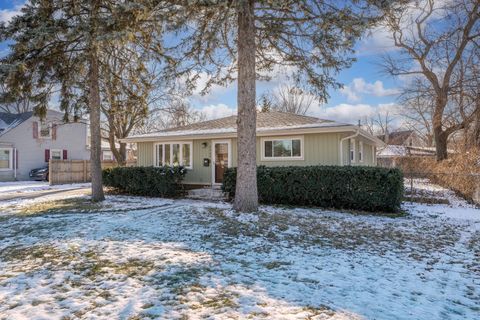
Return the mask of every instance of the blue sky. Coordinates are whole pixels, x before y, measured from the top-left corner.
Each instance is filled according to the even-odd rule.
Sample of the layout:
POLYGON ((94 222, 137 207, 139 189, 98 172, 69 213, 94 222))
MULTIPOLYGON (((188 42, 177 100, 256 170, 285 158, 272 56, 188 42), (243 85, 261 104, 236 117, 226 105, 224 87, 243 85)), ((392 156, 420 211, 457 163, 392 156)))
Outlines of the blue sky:
MULTIPOLYGON (((395 49, 386 32, 380 28, 372 31, 356 45, 356 56, 358 61, 350 68, 342 71, 338 76, 338 80, 346 86, 341 90, 330 90, 331 97, 326 105, 313 105, 308 114, 316 116, 344 122, 356 123, 362 117, 373 114, 379 110, 393 110, 398 108, 397 103, 400 81, 393 79, 389 76, 382 73, 379 64, 383 54, 395 54, 395 49)), ((235 83, 227 87, 214 87, 209 94, 202 96, 194 94, 190 99, 194 107, 206 113, 209 118, 213 118, 233 114, 236 109, 236 92, 235 83)), ((18 12, 24 0, 0 0, 0 21, 7 21, 18 12)), ((257 95, 268 90, 274 90, 285 82, 280 78, 274 78, 271 83, 259 82, 257 86, 257 95)), ((7 49, 5 44, 0 43, 0 56, 7 49)))

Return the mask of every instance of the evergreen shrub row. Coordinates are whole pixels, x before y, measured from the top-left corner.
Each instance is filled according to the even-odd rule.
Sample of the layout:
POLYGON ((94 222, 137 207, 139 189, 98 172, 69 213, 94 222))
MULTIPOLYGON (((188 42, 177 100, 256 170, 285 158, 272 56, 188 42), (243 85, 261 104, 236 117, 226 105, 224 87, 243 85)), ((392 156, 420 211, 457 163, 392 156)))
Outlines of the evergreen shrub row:
POLYGON ((134 195, 148 196, 175 197, 182 190, 181 183, 187 171, 184 167, 178 166, 173 167, 167 166, 161 167, 116 167, 103 170, 103 185, 114 188, 119 191, 134 195))
MULTIPOLYGON (((376 212, 395 212, 399 211, 404 191, 402 171, 398 169, 358 166, 311 166, 301 167, 297 166, 281 167, 272 167, 258 166, 257 171, 257 183, 260 202, 266 204, 278 204, 308 206, 315 206, 327 208, 348 209, 376 212)), ((225 172, 222 189, 229 194, 230 198, 234 198, 236 182, 236 168, 230 168, 225 172)))

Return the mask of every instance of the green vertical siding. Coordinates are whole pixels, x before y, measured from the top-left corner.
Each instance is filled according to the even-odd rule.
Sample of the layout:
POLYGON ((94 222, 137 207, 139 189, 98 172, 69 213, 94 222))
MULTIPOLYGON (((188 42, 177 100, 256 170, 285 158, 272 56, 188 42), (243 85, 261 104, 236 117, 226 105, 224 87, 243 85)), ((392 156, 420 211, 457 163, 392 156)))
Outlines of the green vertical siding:
POLYGON ((188 171, 187 175, 185 177, 185 183, 193 183, 210 184, 211 182, 212 167, 211 164, 207 167, 203 166, 203 159, 206 158, 211 159, 211 140, 193 140, 193 169, 188 171), (202 146, 204 142, 207 146, 202 146))
MULTIPOLYGON (((261 142, 262 137, 257 137, 257 164, 268 166, 297 166, 320 165, 340 165, 340 159, 339 148, 341 139, 352 134, 350 133, 324 133, 320 134, 308 134, 302 135, 304 139, 304 160, 272 161, 261 161, 261 142)), ((212 179, 212 165, 211 163, 212 139, 201 139, 199 140, 194 140, 192 153, 193 157, 193 169, 188 172, 185 179, 186 183, 210 184, 212 179), (210 166, 204 168, 203 163, 204 158, 210 159, 210 166)), ((137 144, 138 152, 138 158, 137 163, 141 166, 149 166, 153 165, 153 142, 143 142, 137 144)), ((359 152, 359 140, 363 141, 364 145, 364 159, 363 163, 359 163, 357 154, 357 162, 351 165, 374 165, 374 149, 372 144, 362 137, 356 137, 355 141, 357 153, 359 152)), ((237 138, 219 140, 230 140, 232 153, 231 158, 233 167, 237 167, 237 138)), ((345 164, 349 164, 349 140, 345 140, 343 144, 343 159, 345 164)))
POLYGON ((137 143, 137 153, 138 151, 137 164, 140 166, 152 166, 153 164, 153 142, 140 142, 142 143, 137 143))
POLYGON ((309 134, 303 135, 304 143, 304 149, 303 147, 304 155, 303 160, 278 160, 268 161, 262 160, 261 153, 261 141, 269 138, 265 137, 257 138, 257 164, 268 166, 298 166, 321 165, 338 165, 340 162, 339 148, 340 136, 342 135, 335 133, 327 133, 323 134, 309 134))

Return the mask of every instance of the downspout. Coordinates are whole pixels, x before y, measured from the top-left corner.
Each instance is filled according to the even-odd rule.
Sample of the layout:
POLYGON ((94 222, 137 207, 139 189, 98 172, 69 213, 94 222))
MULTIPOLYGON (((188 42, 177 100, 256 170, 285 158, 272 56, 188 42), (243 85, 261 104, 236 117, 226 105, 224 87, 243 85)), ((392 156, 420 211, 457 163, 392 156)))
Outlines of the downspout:
POLYGON ((358 131, 360 130, 356 130, 356 133, 350 136, 345 137, 340 140, 340 165, 342 166, 344 165, 343 158, 343 143, 345 140, 354 138, 358 136, 360 132, 358 131))
POLYGON ((15 148, 13 148, 13 159, 14 175, 14 180, 18 179, 17 178, 17 149, 15 148))

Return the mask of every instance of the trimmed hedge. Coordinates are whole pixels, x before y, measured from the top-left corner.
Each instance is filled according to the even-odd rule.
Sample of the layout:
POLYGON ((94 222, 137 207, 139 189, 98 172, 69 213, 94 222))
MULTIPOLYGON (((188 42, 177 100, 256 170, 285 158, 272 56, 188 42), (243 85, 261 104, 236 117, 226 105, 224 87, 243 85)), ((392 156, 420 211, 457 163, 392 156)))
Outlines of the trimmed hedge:
POLYGON ((103 170, 103 185, 114 188, 122 192, 135 195, 148 196, 173 197, 176 196, 181 188, 180 184, 186 174, 186 170, 182 167, 173 167, 166 166, 162 167, 116 167, 103 170))
MULTIPOLYGON (((400 208, 404 190, 403 181, 403 175, 401 170, 375 167, 351 166, 312 166, 300 167, 296 166, 284 167, 272 167, 258 166, 257 171, 257 183, 260 203, 269 204, 280 204, 323 207, 327 208, 348 209, 376 212, 397 212, 400 208)), ((236 174, 236 168, 229 168, 225 173, 222 187, 223 191, 228 192, 231 198, 235 197, 236 174)))

